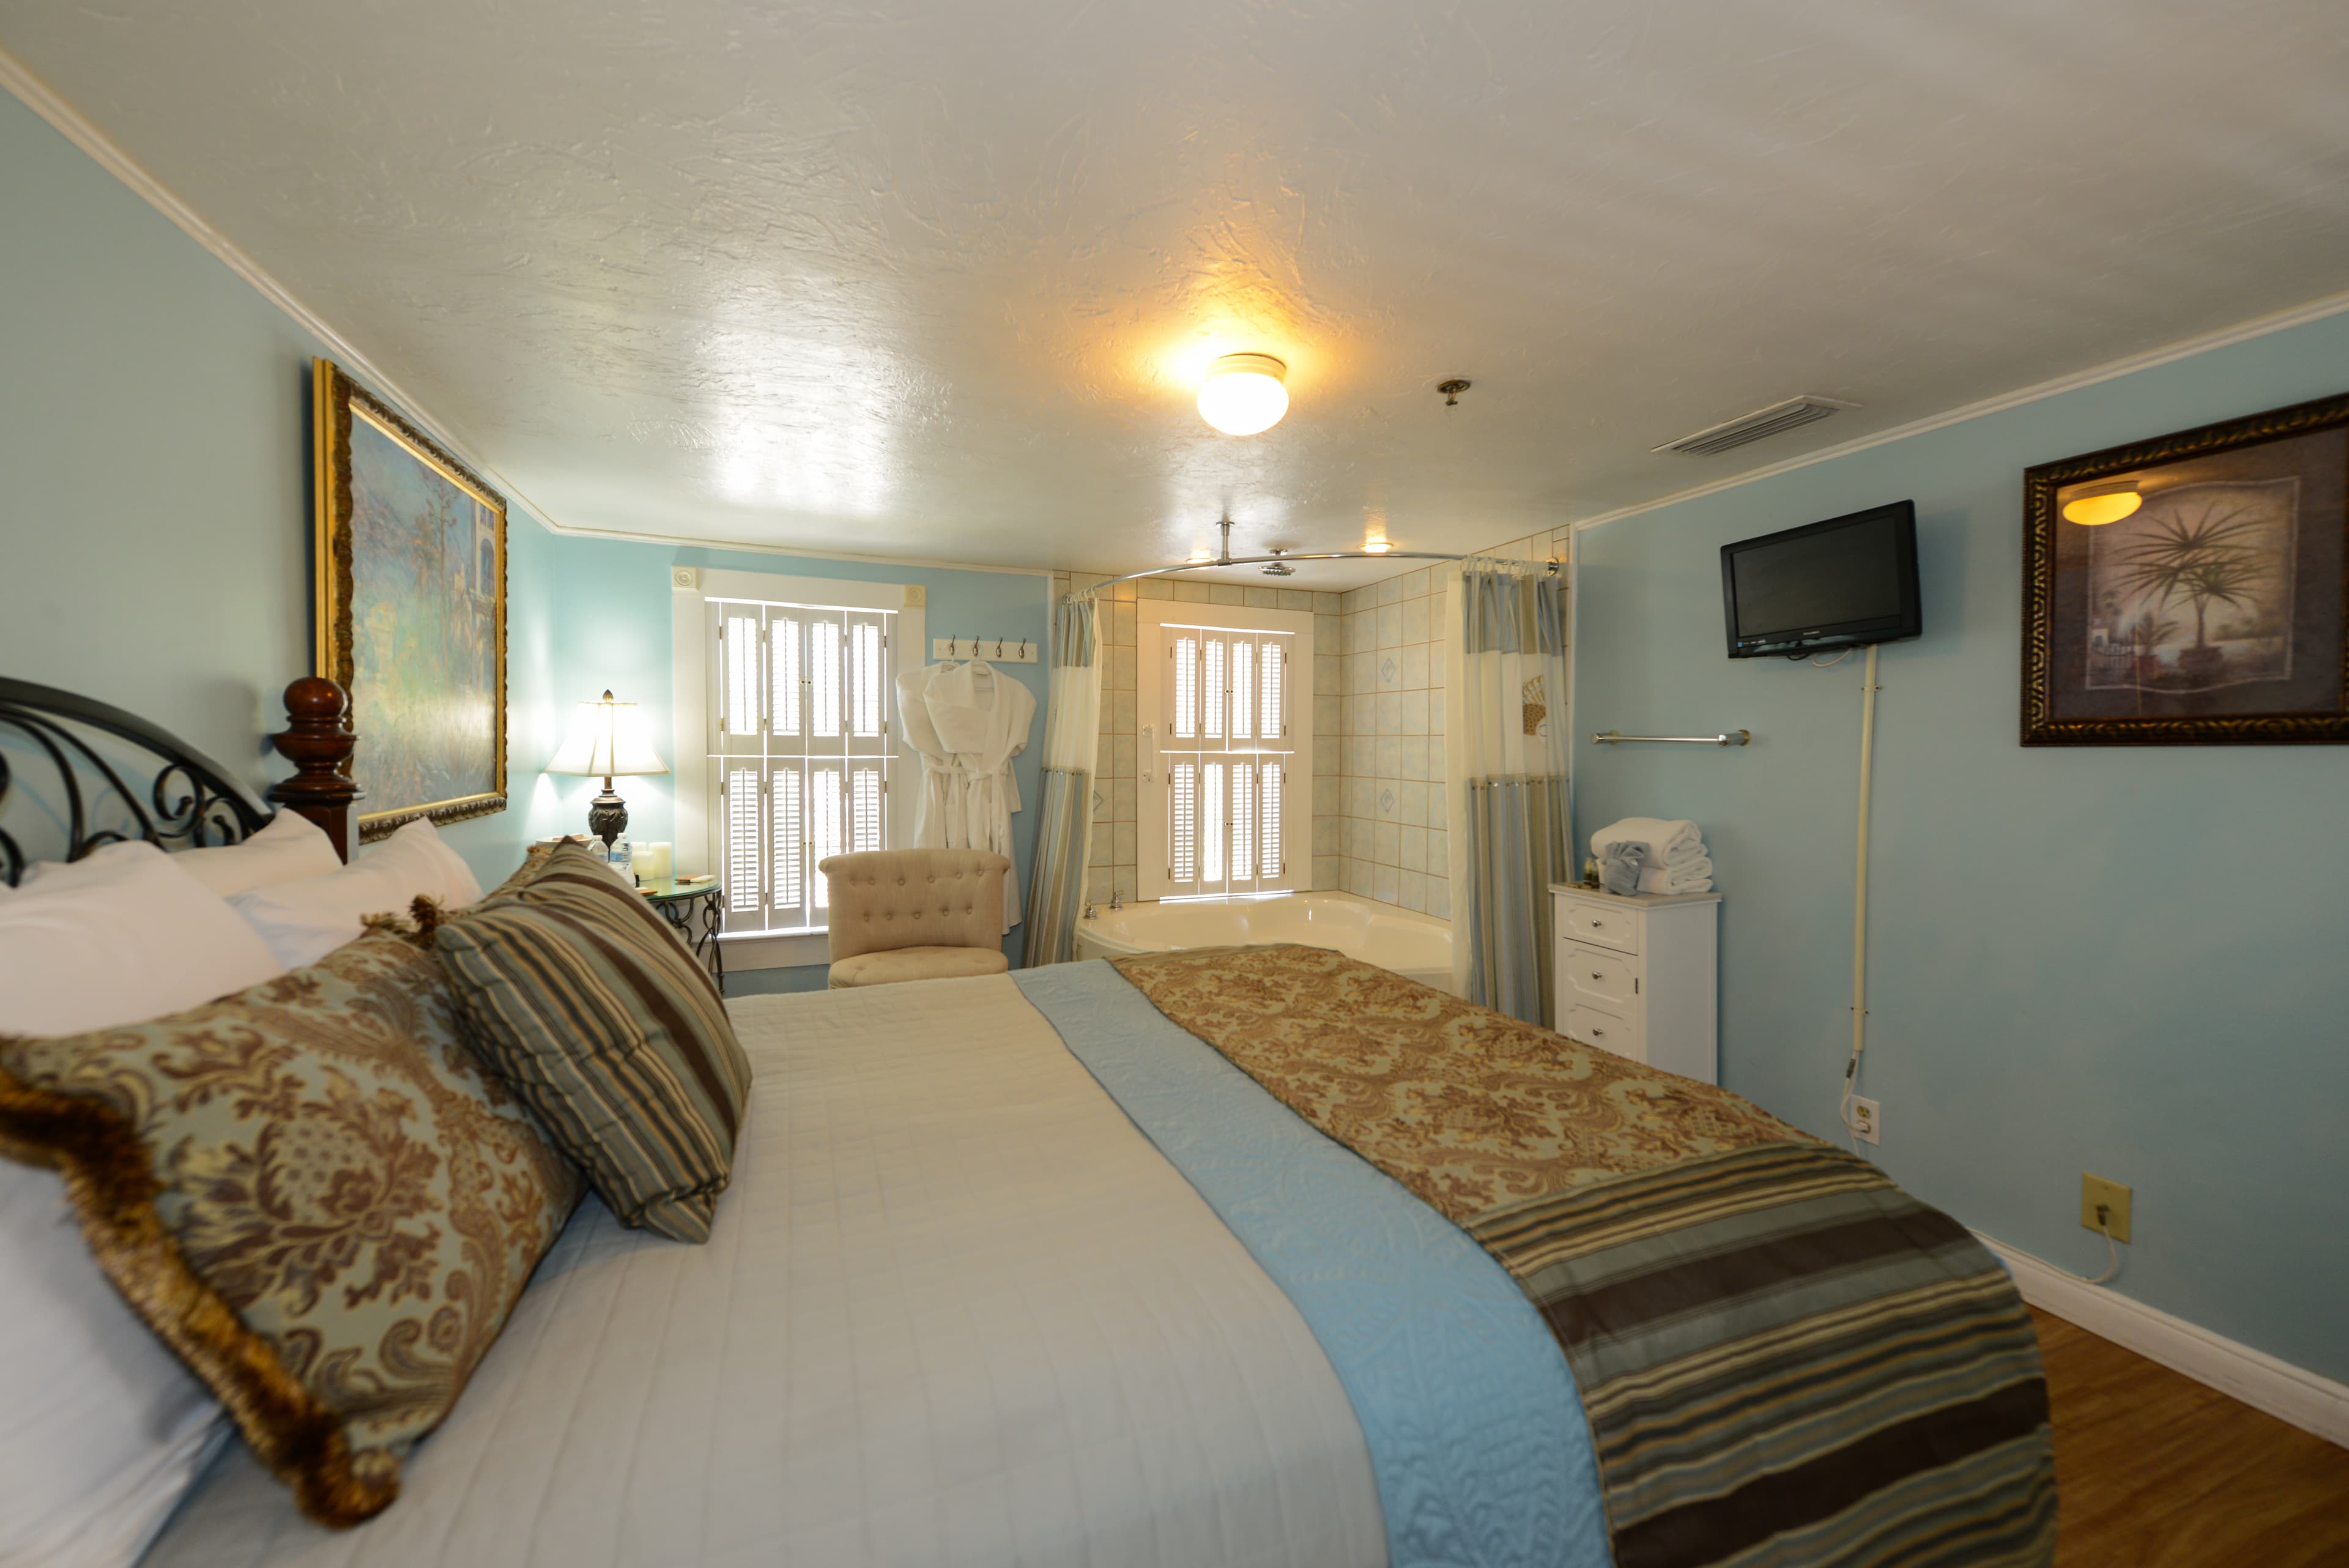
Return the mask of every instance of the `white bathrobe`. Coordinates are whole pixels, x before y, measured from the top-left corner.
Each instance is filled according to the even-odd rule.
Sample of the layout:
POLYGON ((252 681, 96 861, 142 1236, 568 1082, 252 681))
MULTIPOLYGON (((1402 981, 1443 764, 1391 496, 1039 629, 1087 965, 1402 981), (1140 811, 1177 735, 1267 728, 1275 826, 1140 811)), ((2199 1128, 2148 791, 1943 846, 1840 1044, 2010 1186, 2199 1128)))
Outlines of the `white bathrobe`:
POLYGON ((992 851, 1015 859, 1015 871, 1005 878, 1004 930, 1019 922, 1020 908, 1010 817, 1021 806, 1010 762, 1026 747, 1036 707, 1035 698, 1022 684, 979 660, 934 668, 924 697, 928 717, 944 746, 953 753, 963 777, 965 846, 992 851))
POLYGON ((948 666, 927 665, 897 676, 898 711, 903 739, 921 758, 923 777, 914 847, 968 847, 965 776, 950 748, 941 739, 927 710, 927 692, 931 679, 948 666))

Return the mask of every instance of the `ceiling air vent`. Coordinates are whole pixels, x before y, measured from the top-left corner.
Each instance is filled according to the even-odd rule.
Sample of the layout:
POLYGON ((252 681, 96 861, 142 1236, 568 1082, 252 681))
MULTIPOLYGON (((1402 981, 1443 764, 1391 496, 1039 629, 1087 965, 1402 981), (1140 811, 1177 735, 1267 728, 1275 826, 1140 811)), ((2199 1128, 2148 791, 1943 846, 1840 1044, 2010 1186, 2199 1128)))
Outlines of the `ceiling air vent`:
POLYGON ((1691 456, 1711 456, 1824 419, 1837 411, 1857 405, 1832 399, 1806 395, 1792 398, 1651 449, 1655 452, 1670 451, 1691 456))

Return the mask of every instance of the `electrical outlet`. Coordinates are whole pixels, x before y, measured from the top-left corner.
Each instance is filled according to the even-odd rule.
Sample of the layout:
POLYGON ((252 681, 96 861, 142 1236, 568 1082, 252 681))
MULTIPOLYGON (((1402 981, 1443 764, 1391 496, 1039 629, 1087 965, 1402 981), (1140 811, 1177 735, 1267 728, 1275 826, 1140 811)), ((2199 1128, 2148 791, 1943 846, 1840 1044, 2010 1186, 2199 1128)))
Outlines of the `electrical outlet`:
POLYGON ((2115 1241, 2127 1242, 2131 1240, 2131 1187, 2085 1172, 2082 1180, 2081 1223, 2085 1228, 2108 1233, 2115 1241), (2100 1225, 2097 1210, 2101 1205, 2105 1210, 2104 1222, 2100 1225))
POLYGON ((1860 1140, 1873 1145, 1880 1143, 1880 1109, 1878 1102, 1869 1098, 1855 1097, 1852 1103, 1852 1126, 1855 1136, 1860 1140))

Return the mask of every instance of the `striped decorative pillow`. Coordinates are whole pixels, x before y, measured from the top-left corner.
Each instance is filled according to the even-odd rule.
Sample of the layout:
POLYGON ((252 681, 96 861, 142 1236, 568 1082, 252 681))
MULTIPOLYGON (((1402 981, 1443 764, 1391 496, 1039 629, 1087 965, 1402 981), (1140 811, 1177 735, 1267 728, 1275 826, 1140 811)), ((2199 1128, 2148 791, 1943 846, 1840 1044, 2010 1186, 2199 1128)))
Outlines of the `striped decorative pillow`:
POLYGON ((727 1186, 751 1073, 719 992, 704 969, 655 909, 577 846, 564 845, 533 859, 498 891, 472 907, 426 921, 475 1053, 529 1106, 554 1143, 582 1167, 603 1200, 624 1223, 681 1241, 701 1243, 709 1236, 717 1197, 727 1186))

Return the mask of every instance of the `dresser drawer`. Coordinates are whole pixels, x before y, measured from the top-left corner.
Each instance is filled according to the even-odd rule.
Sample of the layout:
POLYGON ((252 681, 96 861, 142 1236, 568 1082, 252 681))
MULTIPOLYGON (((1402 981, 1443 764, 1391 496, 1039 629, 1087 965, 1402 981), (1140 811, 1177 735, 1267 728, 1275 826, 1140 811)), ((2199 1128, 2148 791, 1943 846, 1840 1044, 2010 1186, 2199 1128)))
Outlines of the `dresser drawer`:
POLYGON ((1561 898, 1556 905, 1557 937, 1567 940, 1598 945, 1633 954, 1640 950, 1640 915, 1635 909, 1612 907, 1595 901, 1561 898))
POLYGON ((1565 1011, 1563 1033, 1570 1038, 1642 1064, 1647 1060, 1643 1033, 1635 1022, 1579 1002, 1569 1002, 1565 1011))
POLYGON ((1579 1002, 1628 1017, 1636 1013, 1639 1001, 1639 965, 1636 958, 1605 948, 1593 947, 1578 941, 1566 940, 1557 943, 1557 972, 1562 996, 1569 1006, 1579 1002))

